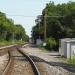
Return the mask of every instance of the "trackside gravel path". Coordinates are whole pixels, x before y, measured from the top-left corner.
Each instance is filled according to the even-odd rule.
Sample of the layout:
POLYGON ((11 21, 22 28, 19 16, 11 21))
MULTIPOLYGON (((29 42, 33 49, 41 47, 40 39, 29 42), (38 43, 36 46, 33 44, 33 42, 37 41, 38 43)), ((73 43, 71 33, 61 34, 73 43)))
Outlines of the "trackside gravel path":
POLYGON ((41 74, 42 75, 75 75, 75 66, 73 65, 69 65, 65 63, 62 59, 58 59, 61 57, 57 55, 59 55, 58 52, 51 52, 43 51, 35 47, 33 47, 29 45, 29 46, 24 47, 23 45, 23 48, 21 48, 22 51, 29 54, 36 64, 41 74))

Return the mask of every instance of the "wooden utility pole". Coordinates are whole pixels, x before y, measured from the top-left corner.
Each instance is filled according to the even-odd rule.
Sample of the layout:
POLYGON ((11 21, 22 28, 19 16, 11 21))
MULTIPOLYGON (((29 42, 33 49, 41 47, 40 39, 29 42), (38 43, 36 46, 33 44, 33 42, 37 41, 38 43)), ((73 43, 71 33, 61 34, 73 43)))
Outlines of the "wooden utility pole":
MULTIPOLYGON (((40 26, 41 18, 40 20, 41 16, 40 14, 38 18, 39 18, 39 30, 40 30, 40 26)), ((39 33, 39 40, 40 38, 40 32, 39 33)))
MULTIPOLYGON (((40 29, 40 21, 39 23, 39 31, 40 29)), ((40 31, 39 33, 39 40, 40 38, 40 31)))
POLYGON ((45 11, 44 22, 44 41, 46 41, 46 15, 47 17, 46 13, 46 9, 45 7, 45 11))

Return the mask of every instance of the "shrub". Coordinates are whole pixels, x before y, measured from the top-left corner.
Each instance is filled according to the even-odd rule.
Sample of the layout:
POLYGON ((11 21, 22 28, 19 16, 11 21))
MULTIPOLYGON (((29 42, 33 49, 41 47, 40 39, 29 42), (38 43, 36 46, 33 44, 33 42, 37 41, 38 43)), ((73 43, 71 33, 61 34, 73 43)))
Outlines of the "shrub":
POLYGON ((46 43, 46 49, 51 50, 56 50, 56 46, 57 44, 55 39, 50 37, 51 38, 47 38, 46 43))

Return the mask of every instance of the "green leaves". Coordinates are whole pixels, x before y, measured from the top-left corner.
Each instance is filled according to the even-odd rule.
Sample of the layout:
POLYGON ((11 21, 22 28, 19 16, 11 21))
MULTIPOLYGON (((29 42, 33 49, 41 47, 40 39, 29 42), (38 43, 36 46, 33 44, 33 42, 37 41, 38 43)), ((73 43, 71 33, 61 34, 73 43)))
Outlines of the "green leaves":
MULTIPOLYGON (((54 38, 57 43, 58 44, 59 44, 58 40, 62 38, 67 38, 72 37, 70 38, 75 38, 75 2, 70 2, 56 5, 52 2, 50 2, 50 4, 49 2, 43 10, 42 13, 40 20, 41 19, 40 21, 42 22, 37 21, 37 23, 35 27, 33 27, 32 32, 33 36, 32 34, 33 38, 36 38, 34 40, 38 39, 39 38, 39 34, 42 40, 43 40, 44 36, 44 29, 45 25, 44 27, 45 23, 46 20, 46 30, 47 37, 46 35, 47 38, 51 37, 54 38), (38 26, 38 25, 40 25, 40 30, 38 26), (46 16, 46 19, 45 18, 46 16)), ((38 20, 39 20, 38 16, 37 19, 38 20)))
POLYGON ((46 47, 48 50, 53 50, 54 49, 55 50, 57 44, 55 40, 56 39, 49 37, 51 38, 47 38, 46 43, 47 44, 46 47))
POLYGON ((23 25, 17 24, 19 25, 15 25, 13 20, 6 17, 6 15, 4 13, 0 12, 0 41, 1 39, 9 41, 10 40, 14 40, 12 39, 17 40, 26 40, 24 38, 28 39, 26 38, 27 36, 25 32, 25 29, 21 26, 23 25))
POLYGON ((21 39, 25 38, 26 34, 24 29, 20 24, 16 24, 18 25, 15 25, 15 37, 17 40, 21 40, 21 39))

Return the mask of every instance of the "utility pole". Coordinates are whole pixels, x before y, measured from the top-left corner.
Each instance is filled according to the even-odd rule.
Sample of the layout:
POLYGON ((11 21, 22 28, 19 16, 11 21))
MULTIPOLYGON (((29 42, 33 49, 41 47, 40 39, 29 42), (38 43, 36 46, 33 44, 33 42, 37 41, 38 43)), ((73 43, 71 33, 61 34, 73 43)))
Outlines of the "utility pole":
POLYGON ((44 18, 44 43, 46 41, 47 35, 47 18, 50 17, 65 17, 63 16, 47 16, 47 9, 45 7, 44 13, 45 11, 44 18))
POLYGON ((46 23, 46 16, 47 16, 46 12, 46 8, 45 7, 45 11, 44 22, 44 41, 46 41, 46 26, 47 28, 46 23))
MULTIPOLYGON (((40 29, 40 21, 39 23, 39 31, 40 29)), ((40 31, 39 33, 39 40, 40 38, 40 31)))
MULTIPOLYGON (((40 17, 42 16, 39 16, 39 31, 40 29, 40 24, 41 21, 40 17)), ((39 33, 39 40, 40 38, 40 31, 39 33)))
POLYGON ((12 43, 13 41, 13 45, 15 41, 14 40, 14 31, 12 34, 13 39, 12 43))
POLYGON ((44 12, 45 10, 44 19, 44 41, 43 46, 46 46, 46 29, 47 31, 46 26, 47 28, 46 23, 47 25, 46 20, 46 15, 47 17, 46 11, 46 7, 45 9, 44 12))

